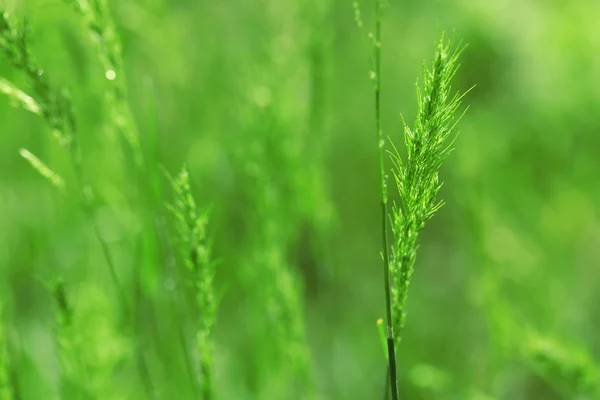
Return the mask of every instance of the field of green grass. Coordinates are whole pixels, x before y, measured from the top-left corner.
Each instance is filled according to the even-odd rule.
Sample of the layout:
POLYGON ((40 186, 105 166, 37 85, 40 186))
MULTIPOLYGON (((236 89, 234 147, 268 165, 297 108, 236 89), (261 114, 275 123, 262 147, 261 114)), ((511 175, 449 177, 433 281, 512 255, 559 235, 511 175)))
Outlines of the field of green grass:
POLYGON ((0 0, 0 400, 106 399, 289 400, 600 400, 600 3, 595 0, 472 1, 468 0, 257 0, 253 1, 131 0, 0 0))

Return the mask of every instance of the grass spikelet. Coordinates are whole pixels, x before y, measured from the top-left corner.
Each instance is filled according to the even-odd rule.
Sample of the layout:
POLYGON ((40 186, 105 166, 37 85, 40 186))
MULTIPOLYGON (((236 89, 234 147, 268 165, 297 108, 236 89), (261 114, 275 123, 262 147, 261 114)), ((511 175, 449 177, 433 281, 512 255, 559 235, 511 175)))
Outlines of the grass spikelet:
POLYGON ((424 67, 424 76, 422 86, 417 88, 418 114, 414 128, 409 128, 405 123, 405 142, 407 153, 406 160, 402 159, 396 148, 392 154, 394 165, 393 173, 401 201, 393 207, 392 223, 394 236, 393 254, 391 266, 394 339, 397 345, 400 340, 400 333, 406 321, 406 301, 416 259, 418 234, 425 224, 444 203, 436 198, 442 184, 439 180, 439 170, 451 151, 454 139, 453 129, 457 121, 456 112, 464 95, 452 93, 451 81, 458 68, 457 62, 460 50, 454 50, 450 42, 443 34, 437 46, 433 63, 430 68, 424 67))
POLYGON ((212 259, 210 245, 207 234, 208 212, 199 211, 191 191, 188 168, 183 167, 176 177, 170 178, 175 198, 172 204, 168 206, 175 220, 180 258, 187 271, 188 281, 192 281, 195 294, 196 305, 196 356, 199 365, 200 375, 201 398, 207 400, 215 398, 214 378, 213 336, 212 332, 215 322, 217 306, 214 288, 215 263, 212 259))

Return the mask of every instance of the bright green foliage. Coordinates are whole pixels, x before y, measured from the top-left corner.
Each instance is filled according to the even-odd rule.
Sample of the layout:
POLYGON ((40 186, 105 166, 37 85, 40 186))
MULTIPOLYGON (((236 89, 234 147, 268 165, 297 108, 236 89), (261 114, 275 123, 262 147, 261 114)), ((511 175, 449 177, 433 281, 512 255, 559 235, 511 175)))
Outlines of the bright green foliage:
POLYGON ((99 56, 102 65, 105 72, 106 79, 113 81, 117 78, 117 73, 122 72, 122 60, 120 40, 112 19, 109 14, 108 6, 106 0, 64 0, 64 2, 73 8, 81 17, 85 26, 88 30, 88 34, 92 37, 97 48, 95 53, 99 56))
POLYGON ((492 308, 493 322, 496 332, 501 332, 503 337, 501 341, 507 349, 518 354, 522 362, 528 366, 534 374, 545 380, 558 392, 567 398, 586 399, 593 399, 600 398, 600 367, 590 351, 583 346, 566 342, 551 334, 539 331, 531 326, 529 322, 520 320, 517 312, 508 305, 504 299, 497 299, 487 307, 492 308))
POLYGON ((119 36, 110 14, 106 0, 63 0, 79 14, 95 48, 95 52, 100 60, 108 86, 105 95, 105 100, 109 108, 111 125, 124 137, 130 147, 136 166, 140 169, 144 163, 137 126, 132 114, 127 97, 126 83, 122 57, 122 48, 119 36))
POLYGON ((214 344, 213 331, 217 307, 214 289, 215 263, 211 256, 211 251, 207 233, 208 213, 199 211, 192 194, 188 170, 184 167, 176 177, 171 179, 172 186, 174 193, 174 201, 169 207, 175 220, 179 253, 179 258, 185 266, 184 280, 191 283, 194 290, 195 303, 196 347, 196 358, 199 364, 201 389, 201 398, 206 400, 215 398, 214 377, 214 344))
POLYGON ((56 315, 56 338, 58 347, 59 359, 62 367, 61 371, 60 398, 86 398, 93 395, 89 390, 90 380, 85 371, 81 352, 85 350, 80 347, 80 339, 77 329, 73 323, 74 317, 72 307, 68 299, 64 284, 61 282, 57 282, 52 289, 52 295, 55 303, 56 315))
POLYGON ((53 326, 57 349, 57 357, 60 363, 59 386, 60 398, 69 398, 82 399, 93 398, 120 399, 131 394, 131 388, 111 385, 119 366, 132 357, 131 341, 125 339, 121 333, 117 332, 115 322, 119 315, 106 308, 107 301, 93 286, 83 285, 81 289, 85 290, 87 295, 83 301, 73 301, 74 297, 62 281, 58 280, 48 285, 48 289, 52 297, 55 317, 53 326))
POLYGON ((41 110, 40 107, 34 99, 23 92, 15 86, 10 82, 4 79, 0 79, 0 91, 7 96, 13 101, 15 106, 24 108, 26 110, 39 115, 41 110))
POLYGON ((469 387, 465 388, 460 386, 449 371, 445 371, 428 364, 417 364, 409 370, 408 377, 409 381, 417 388, 421 397, 430 398, 441 398, 455 400, 494 400, 494 398, 474 388, 469 387))
POLYGON ((404 326, 406 317, 406 303, 417 254, 417 241, 419 233, 426 223, 444 203, 436 198, 441 186, 439 179, 439 169, 452 150, 453 136, 453 129, 456 122, 456 113, 463 95, 452 93, 451 81, 458 68, 457 60, 460 52, 452 49, 452 44, 443 35, 437 47, 434 60, 431 68, 425 67, 422 87, 417 89, 418 113, 415 125, 412 129, 405 125, 405 142, 407 153, 404 161, 397 149, 393 154, 395 180, 400 197, 400 202, 394 205, 392 222, 394 235, 393 254, 390 271, 393 278, 392 290, 393 320, 395 339, 399 343, 401 330, 404 326))
POLYGON ((6 325, 3 310, 3 305, 0 301, 0 400, 13 400, 13 394, 12 385, 10 381, 9 357, 8 353, 6 325))
POLYGON ((600 366, 592 359, 587 350, 573 346, 566 345, 555 339, 535 333, 526 332, 522 338, 521 349, 524 359, 543 377, 559 390, 567 396, 577 396, 582 399, 593 399, 600 398, 600 366))
MULTIPOLYGON (((295 241, 294 228, 303 221, 292 206, 299 200, 297 182, 287 182, 285 177, 299 173, 296 157, 285 146, 285 142, 276 138, 264 137, 255 143, 254 156, 249 163, 249 172, 255 183, 251 196, 255 206, 255 213, 250 220, 250 251, 246 259, 250 286, 258 303, 256 325, 256 337, 268 341, 269 350, 255 356, 264 364, 264 372, 258 378, 260 390, 266 390, 279 396, 290 396, 293 392, 300 398, 306 398, 311 395, 312 388, 309 355, 307 347, 302 299, 302 285, 288 259, 288 246, 295 241), (268 383, 273 375, 280 376, 280 387, 268 383)), ((271 110, 258 111, 260 118, 269 118, 271 110)))
POLYGON ((331 230, 332 210, 323 173, 329 85, 328 74, 328 19, 330 3, 304 0, 285 3, 267 0, 259 2, 266 11, 261 27, 265 39, 251 43, 256 54, 255 67, 244 72, 241 91, 249 98, 241 103, 239 115, 243 134, 234 145, 239 173, 245 183, 240 189, 245 201, 237 205, 248 209, 243 216, 245 227, 240 262, 243 266, 243 282, 250 304, 254 304, 244 321, 249 328, 242 345, 249 354, 244 378, 250 398, 283 398, 306 399, 316 395, 312 357, 308 344, 305 307, 305 272, 313 266, 300 260, 296 252, 301 245, 305 254, 316 257, 317 274, 325 275, 327 252, 322 241, 331 230), (300 96, 296 94, 298 88, 304 93, 300 96))
MULTIPOLYGON (((74 172, 76 181, 73 185, 76 189, 76 194, 86 215, 93 223, 97 237, 101 244, 113 282, 118 292, 121 301, 124 305, 126 301, 117 276, 116 269, 105 240, 102 236, 93 215, 94 211, 94 193, 84 174, 82 164, 82 156, 77 136, 76 121, 69 98, 65 90, 54 89, 49 82, 43 70, 36 65, 30 50, 27 25, 19 29, 11 25, 8 14, 0 10, 2 17, 0 21, 0 48, 12 63, 16 69, 21 71, 26 75, 34 93, 33 99, 38 106, 33 106, 30 100, 20 101, 21 105, 26 104, 26 109, 42 116, 57 138, 60 144, 67 147, 74 172)), ((63 186, 61 178, 32 154, 22 152, 22 154, 42 176, 48 179, 57 187, 63 186)), ((6 92, 13 98, 28 99, 24 93, 9 85, 12 89, 6 92)))
MULTIPOLYGON (((533 325, 530 318, 526 318, 518 309, 499 293, 501 286, 501 270, 491 267, 490 260, 484 257, 482 263, 484 267, 478 278, 478 289, 484 294, 480 300, 484 305, 494 345, 505 358, 507 354, 516 355, 519 362, 525 365, 533 378, 545 381, 556 393, 569 399, 579 399, 583 400, 600 398, 600 367, 591 350, 581 343, 565 341, 553 331, 543 331, 533 325)), ((482 225, 485 229, 487 224, 493 224, 495 229, 503 230, 508 228, 494 218, 494 210, 486 209, 482 225)), ((527 238, 519 237, 520 241, 525 242, 527 238)))
POLYGON ((25 149, 21 149, 19 152, 22 157, 28 161, 32 168, 38 172, 41 176, 45 178, 56 188, 60 191, 65 191, 65 184, 64 179, 57 174, 53 171, 42 161, 29 151, 25 149))
MULTIPOLYGON (((27 26, 19 28, 12 25, 6 13, 3 13, 0 25, 0 47, 14 66, 25 74, 33 91, 31 98, 8 82, 3 84, 3 91, 12 98, 19 100, 15 103, 42 117, 58 139, 61 146, 67 147, 76 182, 68 185, 74 188, 74 193, 91 225, 100 244, 114 285, 116 289, 121 312, 125 315, 130 311, 124 291, 117 275, 116 267, 108 243, 102 234, 95 215, 97 208, 96 197, 93 189, 84 173, 82 163, 82 152, 79 144, 76 120, 69 97, 64 90, 54 89, 43 70, 35 63, 29 43, 27 26)), ((80 382, 84 367, 83 361, 79 360, 79 348, 75 348, 77 341, 81 336, 71 325, 72 318, 67 316, 66 302, 59 302, 57 339, 61 352, 68 361, 63 362, 65 373, 65 383, 62 390, 84 393, 89 389, 83 389, 80 382)), ((32 166, 42 176, 58 189, 63 190, 66 186, 63 179, 29 151, 21 149, 21 154, 32 166)), ((105 366, 93 361, 91 367, 101 369, 105 366)), ((55 294, 65 293, 63 290, 56 290, 55 294)), ((61 295, 62 300, 67 299, 61 295)))
POLYGON ((1 16, 0 23, 0 49, 16 68, 25 74, 34 93, 33 97, 29 96, 8 81, 2 80, 2 91, 26 109, 42 116, 51 128, 61 144, 69 147, 75 160, 79 160, 77 143, 74 136, 75 124, 74 117, 68 97, 65 92, 54 89, 50 84, 43 70, 35 62, 30 50, 28 29, 27 25, 17 28, 11 22, 7 13, 0 9, 1 16))
MULTIPOLYGON (((133 310, 128 303, 127 295, 118 279, 111 249, 101 232, 96 215, 98 209, 94 194, 84 175, 75 119, 70 102, 64 91, 53 90, 45 75, 33 60, 26 30, 14 28, 4 13, 0 30, 0 45, 15 67, 26 74, 34 91, 33 97, 28 95, 6 80, 0 81, 0 88, 16 105, 41 116, 53 130, 61 145, 67 147, 75 175, 75 183, 69 184, 28 150, 21 150, 21 154, 37 172, 63 192, 67 186, 72 187, 101 244, 114 283, 118 291, 119 315, 129 318, 139 313, 142 307, 153 309, 156 299, 136 296, 133 310)), ((140 219, 145 225, 141 237, 144 249, 141 273, 135 277, 135 282, 143 287, 140 294, 147 295, 149 290, 157 291, 158 265, 163 261, 156 256, 160 253, 166 254, 162 220, 156 203, 160 196, 153 180, 151 189, 150 179, 155 178, 157 166, 144 170, 144 158, 139 143, 136 125, 127 100, 121 64, 120 46, 112 21, 107 15, 105 2, 72 2, 75 9, 83 19, 105 69, 105 77, 109 85, 106 95, 106 102, 111 116, 109 125, 125 138, 130 148, 135 168, 135 181, 139 183, 139 189, 134 188, 140 219)), ((116 321, 87 320, 88 324, 102 329, 91 334, 80 325, 76 326, 71 312, 66 307, 64 292, 61 285, 57 290, 53 289, 58 305, 56 336, 63 366, 63 397, 79 397, 92 392, 103 393, 102 396, 111 396, 103 389, 111 375, 110 369, 115 367, 115 361, 124 362, 126 357, 131 355, 121 350, 119 344, 124 337, 114 337, 112 330, 116 321), (87 345, 89 356, 81 355, 82 341, 90 339, 94 342, 87 345), (105 350, 102 354, 95 351, 100 344, 105 350)), ((198 351, 202 373, 209 378, 203 379, 203 389, 206 398, 212 397, 211 352, 207 337, 214 320, 214 316, 206 319, 202 312, 198 319, 201 326, 198 330, 198 351)), ((127 337, 137 336, 135 364, 148 396, 152 396, 155 390, 144 352, 144 345, 157 339, 151 335, 145 337, 138 332, 138 321, 133 321, 136 332, 128 332, 127 337)), ((198 302, 209 293, 203 285, 196 290, 199 294, 198 302)), ((130 321, 122 320, 117 322, 128 329, 132 328, 130 321)), ((171 356, 167 362, 177 362, 177 356, 171 356)), ((102 298, 96 307, 107 300, 102 298)), ((169 357, 163 352, 160 357, 169 357)))
MULTIPOLYGON (((204 323, 198 310, 196 278, 179 249, 183 238, 165 204, 177 200, 160 171, 187 166, 198 218, 206 225, 205 204, 213 204, 208 221, 211 258, 221 260, 212 284, 219 312, 208 339, 212 350, 212 383, 216 399, 299 400, 314 393, 319 400, 382 400, 386 367, 374 321, 385 316, 382 280, 382 215, 392 228, 395 217, 380 210, 381 182, 393 185, 387 135, 392 136, 408 172, 408 152, 398 131, 398 110, 411 117, 419 113, 413 90, 422 59, 430 59, 437 28, 453 31, 468 44, 451 85, 459 92, 478 85, 463 101, 472 107, 460 124, 460 138, 438 177, 446 183, 436 196, 447 201, 408 244, 420 246, 410 290, 408 323, 399 331, 398 392, 399 399, 485 400, 595 400, 598 396, 600 244, 599 117, 600 31, 598 1, 361 1, 363 33, 353 27, 351 1, 267 0, 248 2, 177 0, 0 0, 11 13, 0 34, 0 301, 4 308, 2 337, 9 359, 0 360, 13 400, 73 399, 86 392, 93 399, 202 399, 200 352, 196 333, 204 323), (25 40, 33 72, 39 68, 52 96, 39 96, 37 78, 20 65, 24 18, 31 29, 25 40), (61 279, 71 312, 70 328, 63 327, 53 284, 47 291, 39 283, 61 279), (122 302, 113 288, 96 232, 100 233, 113 260, 126 302, 122 302), (70 148, 74 137, 92 210, 81 213, 82 192, 70 148), (380 90, 379 129, 374 115, 374 86, 380 90), (375 5, 386 4, 377 38, 375 5), (365 55, 382 51, 378 69, 365 55), (378 171, 378 146, 382 146, 384 175, 378 171), (71 113, 76 121, 74 131, 64 121, 71 113)), ((387 189, 389 205, 404 206, 401 192, 387 189)), ((407 117, 413 137, 419 137, 413 118, 407 117)), ((390 256, 398 243, 389 234, 390 256)), ((387 354, 386 322, 381 324, 387 354)), ((421 208, 435 209, 437 200, 421 208)))

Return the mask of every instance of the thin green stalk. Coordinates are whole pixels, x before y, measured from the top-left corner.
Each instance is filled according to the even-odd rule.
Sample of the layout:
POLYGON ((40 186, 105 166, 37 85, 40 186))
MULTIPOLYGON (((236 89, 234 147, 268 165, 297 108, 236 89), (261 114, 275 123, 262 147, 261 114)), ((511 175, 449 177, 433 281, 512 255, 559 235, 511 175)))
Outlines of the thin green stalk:
POLYGON ((388 214, 387 188, 384 161, 384 149, 385 141, 381 124, 381 57, 382 35, 382 0, 375 0, 376 6, 376 18, 374 43, 374 72, 373 77, 374 83, 375 105, 375 119, 378 148, 379 173, 381 196, 381 228, 383 251, 383 269, 386 311, 386 329, 388 356, 388 365, 392 398, 393 400, 397 400, 398 394, 396 375, 396 361, 392 319, 391 295, 390 282, 390 265, 388 235, 387 228, 388 214))
POLYGON ((390 379, 390 372, 389 363, 387 363, 386 366, 385 376, 384 391, 384 400, 388 400, 390 395, 390 386, 391 388, 390 379))

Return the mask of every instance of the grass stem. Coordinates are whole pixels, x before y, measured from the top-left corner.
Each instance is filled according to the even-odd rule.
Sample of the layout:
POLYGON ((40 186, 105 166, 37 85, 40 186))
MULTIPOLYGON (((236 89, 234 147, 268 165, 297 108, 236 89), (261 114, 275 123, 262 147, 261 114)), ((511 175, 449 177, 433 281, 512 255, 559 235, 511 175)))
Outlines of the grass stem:
POLYGON ((374 43, 374 82, 376 131, 378 143, 378 150, 379 172, 381 196, 381 213, 382 217, 381 221, 383 252, 383 269, 385 293, 386 311, 386 328, 389 372, 392 395, 392 400, 397 400, 398 396, 397 389, 395 348, 392 323, 391 298, 389 263, 389 248, 387 226, 388 219, 387 188, 384 161, 384 146, 385 142, 381 122, 381 73, 382 15, 382 0, 376 0, 376 19, 374 43))

